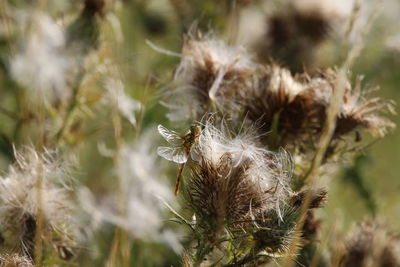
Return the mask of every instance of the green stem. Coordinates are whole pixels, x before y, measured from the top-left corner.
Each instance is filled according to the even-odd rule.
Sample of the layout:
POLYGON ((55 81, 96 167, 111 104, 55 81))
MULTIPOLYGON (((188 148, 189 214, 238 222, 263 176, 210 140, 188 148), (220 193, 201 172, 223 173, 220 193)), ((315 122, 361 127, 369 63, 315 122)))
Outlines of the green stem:
POLYGON ((65 118, 64 123, 57 133, 56 136, 56 143, 60 143, 59 142, 64 136, 70 125, 72 120, 72 116, 75 110, 79 105, 79 103, 78 99, 80 90, 81 82, 83 80, 84 72, 83 70, 82 72, 77 78, 76 86, 74 88, 72 97, 67 109, 66 117, 65 118))

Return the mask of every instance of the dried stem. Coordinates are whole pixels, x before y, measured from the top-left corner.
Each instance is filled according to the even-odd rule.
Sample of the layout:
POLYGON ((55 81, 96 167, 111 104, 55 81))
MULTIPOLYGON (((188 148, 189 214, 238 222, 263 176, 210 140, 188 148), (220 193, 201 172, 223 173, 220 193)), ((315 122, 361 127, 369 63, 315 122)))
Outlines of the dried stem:
POLYGON ((65 117, 64 122, 62 126, 59 130, 56 135, 56 143, 58 143, 61 141, 65 134, 71 124, 73 116, 75 110, 79 105, 79 96, 81 84, 82 81, 84 76, 84 72, 80 72, 78 77, 77 78, 76 85, 73 89, 73 94, 71 98, 71 100, 67 108, 65 117))
POLYGON ((37 147, 38 147, 38 159, 39 163, 37 167, 37 173, 35 186, 36 194, 37 209, 36 214, 36 220, 35 243, 35 253, 34 258, 36 266, 42 266, 43 236, 44 220, 42 194, 44 170, 43 162, 42 157, 43 152, 45 143, 45 115, 44 104, 45 100, 44 95, 40 95, 41 103, 39 107, 39 135, 37 147))
MULTIPOLYGON (((129 238, 125 230, 117 226, 115 233, 112 243, 111 250, 109 255, 108 264, 111 266, 117 266, 118 260, 118 252, 121 256, 122 266, 130 266, 130 248, 131 246, 129 238)), ((113 106, 112 118, 114 131, 114 135, 116 147, 114 157, 113 159, 115 166, 119 166, 121 161, 120 156, 120 152, 123 141, 122 133, 123 129, 122 124, 122 119, 120 115, 117 107, 118 103, 116 101, 113 106)), ((123 174, 118 171, 119 191, 119 206, 118 208, 121 215, 124 216, 126 212, 125 208, 128 197, 127 193, 127 189, 123 180, 123 174)))
MULTIPOLYGON (((310 168, 305 178, 306 186, 312 189, 317 179, 318 173, 328 147, 331 141, 336 125, 337 118, 344 96, 348 70, 359 55, 364 45, 363 41, 366 34, 369 32, 370 24, 376 16, 376 13, 373 13, 367 25, 362 30, 359 37, 349 51, 345 61, 339 69, 331 101, 327 111, 327 117, 320 137, 315 155, 310 168)), ((301 236, 301 230, 303 227, 307 214, 307 210, 311 202, 311 194, 312 190, 308 190, 306 194, 300 210, 300 215, 296 227, 295 233, 301 236)), ((296 255, 297 246, 300 239, 294 239, 290 246, 288 255, 296 255)), ((290 266, 293 259, 293 257, 287 257, 283 266, 290 266)))

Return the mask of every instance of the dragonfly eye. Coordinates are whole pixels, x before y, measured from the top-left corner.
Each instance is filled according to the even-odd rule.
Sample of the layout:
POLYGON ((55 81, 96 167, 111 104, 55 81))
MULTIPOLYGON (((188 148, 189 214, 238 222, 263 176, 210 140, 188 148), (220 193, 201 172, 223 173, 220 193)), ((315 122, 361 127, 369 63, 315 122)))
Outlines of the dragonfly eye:
POLYGON ((190 128, 191 133, 196 137, 200 136, 201 132, 201 127, 197 125, 192 125, 190 128))

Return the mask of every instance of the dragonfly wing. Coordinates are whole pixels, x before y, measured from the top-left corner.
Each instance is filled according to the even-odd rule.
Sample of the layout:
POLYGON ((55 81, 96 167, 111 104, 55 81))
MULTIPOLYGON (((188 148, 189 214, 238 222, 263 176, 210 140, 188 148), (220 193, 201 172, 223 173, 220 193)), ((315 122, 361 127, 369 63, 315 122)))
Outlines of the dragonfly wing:
POLYGON ((193 161, 200 162, 201 158, 200 154, 199 153, 196 149, 192 149, 190 152, 190 155, 193 161))
POLYGON ((294 168, 294 163, 292 157, 289 152, 282 148, 280 148, 278 154, 279 157, 281 161, 281 165, 283 173, 289 178, 291 178, 294 168))
POLYGON ((166 141, 172 145, 176 146, 180 146, 182 145, 184 141, 177 132, 170 130, 161 125, 158 125, 158 130, 160 134, 166 141))
POLYGON ((158 155, 170 161, 177 162, 175 163, 181 164, 186 162, 187 161, 187 157, 184 152, 180 148, 162 147, 158 147, 157 150, 158 155))

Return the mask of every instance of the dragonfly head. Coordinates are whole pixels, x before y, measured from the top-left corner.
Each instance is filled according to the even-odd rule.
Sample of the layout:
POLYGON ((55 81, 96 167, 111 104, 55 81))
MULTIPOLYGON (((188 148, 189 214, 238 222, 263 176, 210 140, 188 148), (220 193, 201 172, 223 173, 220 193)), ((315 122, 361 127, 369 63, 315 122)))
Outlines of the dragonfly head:
POLYGON ((190 132, 195 138, 199 137, 201 133, 201 129, 200 125, 194 124, 190 126, 190 132))

